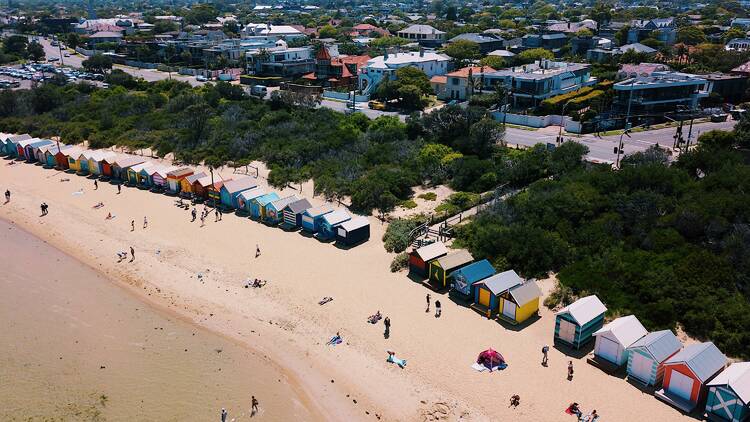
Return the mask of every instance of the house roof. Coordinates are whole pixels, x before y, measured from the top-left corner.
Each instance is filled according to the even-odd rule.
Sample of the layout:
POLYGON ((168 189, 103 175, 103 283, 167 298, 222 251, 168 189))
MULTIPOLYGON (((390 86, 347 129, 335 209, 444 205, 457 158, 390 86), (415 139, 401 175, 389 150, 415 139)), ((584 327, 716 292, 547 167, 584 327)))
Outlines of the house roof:
POLYGON ((270 203, 279 199, 279 197, 277 193, 276 192, 272 192, 255 198, 255 201, 261 206, 265 206, 270 203))
POLYGON ((445 34, 445 32, 439 30, 429 25, 424 25, 416 24, 408 27, 397 32, 401 33, 422 34, 445 34))
POLYGON ((745 405, 750 404, 750 362, 739 362, 731 365, 715 377, 715 378, 706 384, 709 386, 714 386, 725 385, 729 386, 742 401, 745 405))
POLYGON ((474 75, 480 75, 487 72, 495 72, 496 70, 488 66, 468 66, 452 72, 445 75, 448 77, 459 77, 468 78, 470 71, 474 75))
POLYGON ((244 177, 225 182, 223 188, 225 189, 230 193, 236 193, 245 190, 250 189, 257 186, 257 182, 255 178, 251 177, 244 177))
POLYGON ((662 362, 681 348, 682 344, 671 330, 661 330, 663 331, 652 332, 638 340, 629 346, 631 348, 641 347, 646 349, 655 359, 658 362, 662 362))
POLYGON ((193 173, 193 169, 189 167, 182 167, 173 170, 168 173, 168 176, 176 177, 180 177, 192 174, 193 173))
POLYGON ((326 204, 318 207, 312 208, 307 209, 304 213, 312 217, 316 217, 329 213, 333 211, 333 208, 329 205, 326 204))
POLYGON ((123 37, 121 33, 117 32, 109 31, 101 31, 95 33, 89 36, 91 37, 88 37, 94 39, 107 38, 121 38, 123 37))
POLYGON ((288 205, 298 200, 298 199, 295 195, 291 195, 277 200, 270 203, 271 206, 277 210, 281 210, 283 209, 288 205))
POLYGON ((28 134, 20 134, 22 135, 18 135, 12 136, 8 139, 12 142, 17 144, 18 143, 25 140, 32 139, 32 137, 28 134))
POLYGON ((489 262, 488 260, 484 259, 483 260, 473 263, 454 271, 448 275, 452 277, 458 273, 460 273, 466 279, 468 283, 472 283, 488 277, 494 274, 495 270, 489 262))
POLYGON ((464 33, 456 36, 450 39, 449 42, 453 42, 463 40, 474 42, 479 44, 483 43, 494 42, 503 42, 502 38, 498 38, 494 36, 486 34, 474 33, 464 33))
POLYGON ((665 364, 670 364, 683 363, 687 365, 701 382, 705 382, 718 371, 724 367, 727 361, 726 356, 711 342, 692 344, 687 346, 666 361, 665 364))
POLYGON ((205 172, 200 172, 192 174, 186 177, 186 181, 191 184, 206 176, 205 172))
POLYGON ((515 53, 512 52, 507 50, 501 49, 497 50, 495 50, 486 54, 489 56, 510 57, 514 57, 515 53))
POLYGON ((597 296, 591 295, 580 299, 557 312, 556 315, 567 313, 581 326, 589 322, 601 314, 606 312, 607 309, 597 296))
POLYGON ((520 307, 537 298, 541 297, 541 291, 539 287, 535 281, 529 280, 520 285, 514 287, 509 290, 509 293, 520 307))
POLYGON ((648 332, 634 315, 623 316, 612 321, 594 333, 594 336, 609 332, 623 347, 627 348, 635 342, 645 336, 648 332))
POLYGON ((658 51, 655 49, 640 43, 633 43, 631 44, 624 45, 618 48, 620 51, 625 52, 629 50, 633 50, 637 53, 643 53, 650 54, 658 51))
POLYGON ((369 221, 366 217, 362 216, 357 216, 340 224, 340 227, 346 231, 348 232, 370 225, 369 221))
POLYGON ((258 187, 251 188, 243 191, 239 193, 238 198, 242 198, 246 202, 264 195, 267 193, 264 188, 258 186, 258 187))
POLYGON ((338 224, 351 219, 351 217, 346 210, 339 209, 330 213, 324 214, 323 218, 328 224, 333 225, 338 224))
POLYGON ((473 257, 468 251, 464 250, 460 250, 436 259, 441 268, 445 271, 449 271, 455 268, 473 261, 473 257))
POLYGON ((447 76, 443 75, 435 75, 430 79, 430 83, 445 84, 447 83, 447 76))
POLYGON ((212 185, 212 179, 210 175, 208 175, 197 179, 196 182, 200 184, 201 186, 205 188, 212 185))
POLYGON ((310 208, 311 208, 311 204, 306 198, 302 198, 288 204, 285 208, 290 210, 294 214, 299 214, 310 208))
POLYGON ((435 242, 417 249, 413 252, 416 254, 425 262, 442 256, 447 254, 448 250, 442 242, 435 242))
POLYGON ((498 295, 515 287, 523 283, 523 281, 514 270, 508 270, 492 276, 481 281, 480 283, 485 285, 494 295, 498 295))
POLYGON ((121 155, 114 160, 112 163, 120 167, 127 167, 142 163, 145 161, 145 158, 135 156, 127 155, 121 155))

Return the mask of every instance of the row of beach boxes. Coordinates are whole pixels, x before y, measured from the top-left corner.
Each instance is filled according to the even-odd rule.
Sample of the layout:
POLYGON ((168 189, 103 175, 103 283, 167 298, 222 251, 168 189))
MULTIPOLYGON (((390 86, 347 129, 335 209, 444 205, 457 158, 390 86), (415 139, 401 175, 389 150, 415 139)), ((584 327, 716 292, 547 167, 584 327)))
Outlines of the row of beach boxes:
MULTIPOLYGON (((654 393, 656 397, 689 413, 705 401, 705 413, 713 420, 741 422, 750 420, 750 362, 734 363, 727 367, 728 359, 712 342, 690 344, 685 347, 671 330, 648 332, 634 315, 624 316, 605 324, 606 307, 597 296, 592 295, 580 299, 556 312, 554 338, 555 342, 573 349, 578 349, 595 340, 592 363, 608 370, 615 371, 624 368, 630 380, 647 388, 660 389, 654 393)), ((470 301, 471 307, 483 314, 496 315, 500 319, 513 324, 519 324, 538 314, 541 291, 535 280, 523 280, 513 269, 498 273, 487 260, 474 261, 470 253, 463 250, 449 251, 443 243, 435 242, 413 250, 409 255, 409 272, 426 278, 434 290, 450 289, 451 296, 470 301)))
POLYGON ((38 162, 47 167, 122 181, 133 186, 190 196, 205 200, 212 200, 226 209, 237 210, 267 224, 281 226, 285 228, 300 228, 323 240, 335 240, 345 245, 354 245, 368 240, 370 235, 370 222, 365 216, 353 216, 343 209, 335 209, 327 205, 314 208, 308 200, 294 195, 282 196, 275 192, 270 192, 259 186, 256 178, 247 176, 217 181, 211 176, 184 166, 167 166, 152 162, 146 158, 104 150, 89 150, 76 146, 65 145, 48 139, 34 138, 28 135, 0 134, 0 151, 3 155, 31 162, 38 162))

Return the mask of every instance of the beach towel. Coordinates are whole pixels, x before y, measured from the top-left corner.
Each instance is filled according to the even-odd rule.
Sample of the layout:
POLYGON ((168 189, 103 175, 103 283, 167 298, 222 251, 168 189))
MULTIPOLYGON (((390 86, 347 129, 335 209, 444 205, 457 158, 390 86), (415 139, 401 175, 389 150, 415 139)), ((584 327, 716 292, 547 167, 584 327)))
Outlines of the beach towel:
POLYGON ((470 366, 474 369, 479 372, 488 371, 492 372, 493 371, 502 370, 506 368, 507 364, 503 363, 493 367, 491 369, 484 365, 479 363, 474 363, 470 366))
POLYGON ((387 360, 387 362, 393 363, 397 365, 401 368, 403 369, 406 365, 407 361, 404 359, 400 359, 396 358, 394 354, 389 354, 387 360))

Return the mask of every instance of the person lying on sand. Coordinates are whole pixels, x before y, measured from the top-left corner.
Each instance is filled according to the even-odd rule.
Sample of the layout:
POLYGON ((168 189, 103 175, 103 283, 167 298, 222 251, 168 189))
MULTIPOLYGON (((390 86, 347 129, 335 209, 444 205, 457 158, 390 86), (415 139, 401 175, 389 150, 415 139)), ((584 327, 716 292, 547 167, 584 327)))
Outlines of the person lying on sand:
POLYGON ((61 177, 60 182, 68 182, 71 180, 68 178, 62 178, 61 177))
POLYGON ((110 220, 116 217, 110 213, 112 212, 110 212, 105 218, 105 220, 110 220))
POLYGON ((336 334, 336 335, 331 338, 326 344, 327 345, 336 346, 334 345, 341 344, 343 340, 338 331, 336 334))
POLYGON ((95 205, 91 207, 94 209, 98 209, 104 207, 103 201, 98 203, 95 205))
POLYGON ((592 412, 582 418, 582 421, 587 422, 595 422, 599 419, 599 415, 598 415, 596 410, 592 410, 592 412))
POLYGON ((388 355, 387 362, 393 363, 397 365, 401 368, 403 369, 406 365, 407 361, 404 359, 400 359, 395 357, 395 353, 391 351, 387 351, 388 355))
POLYGON ((579 420, 581 417, 582 413, 577 402, 572 402, 569 406, 565 411, 567 413, 571 415, 575 415, 579 420))
POLYGON ((375 314, 368 317, 368 322, 372 324, 376 324, 382 317, 382 316, 379 310, 375 314))
POLYGON ((514 394, 510 399, 510 407, 518 407, 520 404, 520 396, 516 394, 514 394))
POLYGON ((320 301, 318 302, 321 306, 326 304, 327 303, 331 302, 334 299, 331 297, 325 297, 320 301))
POLYGON ((121 252, 117 252, 118 260, 118 262, 120 262, 125 259, 126 259, 128 254, 127 253, 126 251, 119 251, 121 252))

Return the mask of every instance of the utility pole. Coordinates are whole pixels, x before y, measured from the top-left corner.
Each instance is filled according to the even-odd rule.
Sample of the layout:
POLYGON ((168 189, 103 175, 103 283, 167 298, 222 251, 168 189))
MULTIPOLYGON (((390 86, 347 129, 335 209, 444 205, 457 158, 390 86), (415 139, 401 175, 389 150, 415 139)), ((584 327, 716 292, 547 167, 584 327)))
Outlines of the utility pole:
POLYGON ((58 45, 60 62, 61 66, 64 66, 64 56, 62 51, 61 44, 60 40, 58 40, 58 45))
POLYGON ((694 115, 695 115, 692 109, 691 110, 691 116, 689 130, 685 148, 685 152, 687 152, 690 146, 692 134, 693 125, 694 119, 694 115))

